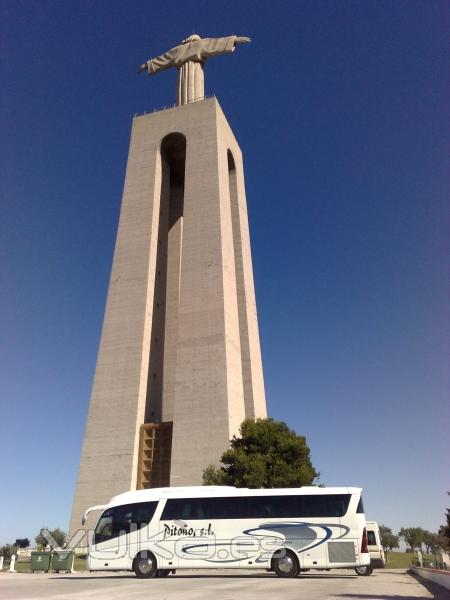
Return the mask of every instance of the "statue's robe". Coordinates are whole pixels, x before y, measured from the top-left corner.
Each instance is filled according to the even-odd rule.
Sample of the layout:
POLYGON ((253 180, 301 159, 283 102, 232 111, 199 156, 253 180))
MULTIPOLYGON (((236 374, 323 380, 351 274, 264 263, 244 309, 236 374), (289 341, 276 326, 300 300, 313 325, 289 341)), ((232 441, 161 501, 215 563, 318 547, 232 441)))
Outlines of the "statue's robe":
POLYGON ((220 38, 206 38, 180 45, 157 57, 147 61, 148 74, 153 75, 161 71, 174 67, 178 69, 177 105, 181 105, 204 98, 204 74, 203 69, 205 61, 210 57, 233 52, 235 48, 236 35, 220 38))

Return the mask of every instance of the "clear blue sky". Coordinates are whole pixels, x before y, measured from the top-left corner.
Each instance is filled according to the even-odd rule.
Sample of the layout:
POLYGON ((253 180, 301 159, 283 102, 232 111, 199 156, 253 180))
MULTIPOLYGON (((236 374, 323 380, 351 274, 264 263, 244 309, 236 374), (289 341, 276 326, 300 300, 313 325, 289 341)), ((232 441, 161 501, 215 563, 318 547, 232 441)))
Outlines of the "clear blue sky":
POLYGON ((165 72, 153 78, 135 74, 138 64, 172 47, 194 30, 203 36, 250 35, 254 41, 229 56, 212 59, 206 67, 206 93, 217 95, 244 153, 257 300, 269 413, 306 437, 323 484, 364 486, 367 516, 393 527, 420 526, 437 531, 449 501, 448 314, 449 118, 448 70, 450 13, 448 1, 260 1, 254 2, 42 1, 0 0, 1 66, 1 136, 0 437, 1 445, 0 544, 22 536, 34 537, 42 525, 67 528, 97 352, 119 212, 132 114, 174 103, 176 72, 165 72))

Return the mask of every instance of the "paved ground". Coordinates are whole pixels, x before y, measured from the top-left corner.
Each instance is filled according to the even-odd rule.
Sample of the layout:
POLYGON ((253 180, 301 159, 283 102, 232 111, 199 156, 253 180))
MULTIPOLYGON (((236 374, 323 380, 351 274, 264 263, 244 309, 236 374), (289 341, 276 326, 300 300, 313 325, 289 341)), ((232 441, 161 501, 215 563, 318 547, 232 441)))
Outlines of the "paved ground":
POLYGON ((403 570, 390 570, 376 571, 370 577, 358 577, 350 571, 311 572, 294 579, 281 579, 269 573, 242 571, 223 571, 188 571, 163 579, 139 580, 132 574, 79 573, 70 575, 24 574, 0 573, 0 598, 7 600, 43 599, 48 600, 91 600, 129 599, 166 600, 178 599, 189 600, 213 599, 218 600, 262 600, 266 599, 303 600, 419 600, 424 599, 449 600, 449 591, 428 583, 420 582, 403 570))

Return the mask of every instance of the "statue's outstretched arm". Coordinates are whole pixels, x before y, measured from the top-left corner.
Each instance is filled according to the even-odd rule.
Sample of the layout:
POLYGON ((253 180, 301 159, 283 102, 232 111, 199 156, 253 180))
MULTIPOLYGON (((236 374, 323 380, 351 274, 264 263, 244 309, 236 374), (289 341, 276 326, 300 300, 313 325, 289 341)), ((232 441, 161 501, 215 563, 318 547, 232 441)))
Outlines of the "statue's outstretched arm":
POLYGON ((242 36, 236 36, 235 42, 235 45, 240 44, 246 43, 250 43, 251 42, 251 38, 250 37, 242 36))
POLYGON ((220 38, 204 38, 197 42, 194 43, 197 50, 198 58, 205 60, 211 57, 219 55, 233 52, 237 44, 243 44, 248 43, 252 40, 248 37, 231 35, 233 36, 229 36, 220 38))
POLYGON ((161 55, 148 60, 147 62, 142 64, 138 69, 138 74, 147 71, 151 76, 158 72, 169 69, 173 67, 178 67, 176 60, 180 47, 179 46, 172 49, 161 55))
POLYGON ((207 38, 199 39, 190 43, 182 44, 170 50, 162 55, 149 60, 138 68, 138 74, 146 71, 151 75, 156 73, 173 67, 179 68, 186 62, 191 61, 202 62, 213 56, 233 52, 236 45, 250 43, 252 38, 245 36, 233 36, 235 35, 221 38, 207 38))

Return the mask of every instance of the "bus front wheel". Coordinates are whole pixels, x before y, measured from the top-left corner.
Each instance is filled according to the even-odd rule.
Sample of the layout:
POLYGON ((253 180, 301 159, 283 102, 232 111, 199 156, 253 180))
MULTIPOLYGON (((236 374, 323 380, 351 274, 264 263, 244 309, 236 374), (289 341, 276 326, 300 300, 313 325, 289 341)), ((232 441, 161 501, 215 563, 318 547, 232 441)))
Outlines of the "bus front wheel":
POLYGON ((156 559, 152 553, 148 552, 142 552, 136 556, 133 562, 133 570, 135 574, 138 578, 151 578, 155 576, 157 571, 157 566, 156 559))
POLYGON ((295 577, 300 573, 300 569, 297 557, 291 550, 284 550, 275 553, 272 559, 272 568, 275 572, 277 576, 285 578, 291 578, 295 577))
POLYGON ((361 576, 368 576, 372 574, 373 570, 373 569, 372 565, 364 565, 366 566, 356 567, 355 569, 356 573, 361 576))

